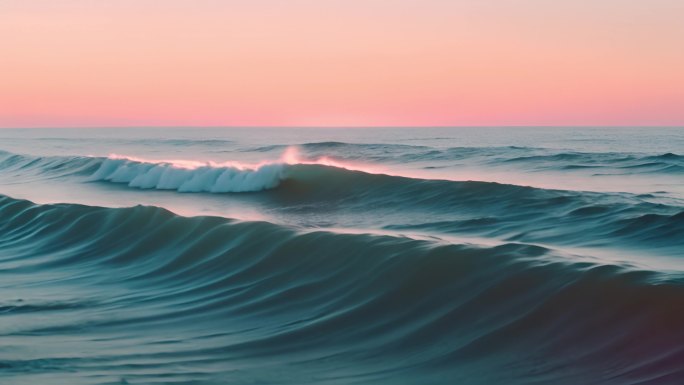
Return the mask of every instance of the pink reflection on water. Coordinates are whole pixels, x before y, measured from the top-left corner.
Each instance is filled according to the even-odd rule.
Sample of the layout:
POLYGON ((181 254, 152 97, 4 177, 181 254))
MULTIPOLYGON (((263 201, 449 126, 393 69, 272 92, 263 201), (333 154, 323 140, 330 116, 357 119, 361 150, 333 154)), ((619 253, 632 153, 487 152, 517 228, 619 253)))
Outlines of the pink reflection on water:
POLYGON ((306 159, 301 156, 299 150, 296 146, 289 146, 278 160, 266 160, 256 163, 249 163, 234 161, 219 162, 171 159, 148 159, 140 157, 129 156, 117 154, 110 154, 107 158, 115 160, 122 160, 140 163, 157 164, 163 164, 174 168, 192 170, 204 167, 217 168, 234 168, 240 170, 256 170, 264 166, 277 164, 296 165, 319 165, 375 174, 389 174, 388 170, 380 166, 357 162, 341 161, 325 156, 314 159, 306 159))
POLYGON ((359 171, 374 174, 388 174, 388 170, 381 166, 372 164, 357 162, 342 161, 331 158, 327 156, 320 157, 312 160, 304 159, 300 156, 299 149, 295 146, 289 146, 281 157, 281 161, 287 164, 292 165, 302 164, 307 165, 319 165, 340 168, 355 171, 359 171))

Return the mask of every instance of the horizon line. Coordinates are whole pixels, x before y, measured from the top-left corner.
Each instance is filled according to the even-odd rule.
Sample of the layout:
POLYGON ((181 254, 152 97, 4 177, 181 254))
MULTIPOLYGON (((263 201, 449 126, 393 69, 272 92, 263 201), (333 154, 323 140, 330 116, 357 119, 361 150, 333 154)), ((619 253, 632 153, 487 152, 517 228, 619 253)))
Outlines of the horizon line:
POLYGON ((684 122, 680 125, 588 125, 584 124, 580 125, 367 125, 303 125, 299 126, 293 125, 189 125, 124 125, 92 126, 32 126, 6 127, 0 126, 0 130, 10 129, 151 129, 158 128, 181 129, 242 129, 246 128, 265 129, 340 129, 344 128, 351 129, 367 129, 388 128, 405 129, 428 128, 684 128, 684 122))

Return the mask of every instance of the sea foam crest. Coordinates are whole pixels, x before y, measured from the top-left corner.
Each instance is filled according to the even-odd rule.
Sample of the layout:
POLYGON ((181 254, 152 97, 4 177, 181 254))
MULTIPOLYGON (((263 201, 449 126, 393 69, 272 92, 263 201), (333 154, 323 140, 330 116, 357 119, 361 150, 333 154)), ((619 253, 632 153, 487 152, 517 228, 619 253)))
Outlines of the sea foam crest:
POLYGON ((99 167, 90 177, 90 181, 107 181, 117 183, 125 183, 130 187, 148 189, 176 190, 180 192, 203 192, 216 193, 260 191, 277 187, 290 173, 289 165, 316 165, 375 174, 385 172, 382 168, 375 166, 342 162, 326 157, 314 159, 301 159, 297 147, 288 147, 279 159, 274 161, 266 161, 256 164, 248 164, 236 162, 226 162, 222 163, 181 160, 149 160, 112 154, 103 160, 99 167))
POLYGON ((125 183, 131 187, 146 189, 153 189, 176 190, 180 192, 206 192, 215 193, 259 191, 276 187, 284 177, 285 163, 280 161, 255 165, 245 165, 238 163, 209 163, 186 161, 151 161, 115 155, 111 155, 103 161, 99 168, 89 179, 95 181, 108 181, 118 183, 125 183))

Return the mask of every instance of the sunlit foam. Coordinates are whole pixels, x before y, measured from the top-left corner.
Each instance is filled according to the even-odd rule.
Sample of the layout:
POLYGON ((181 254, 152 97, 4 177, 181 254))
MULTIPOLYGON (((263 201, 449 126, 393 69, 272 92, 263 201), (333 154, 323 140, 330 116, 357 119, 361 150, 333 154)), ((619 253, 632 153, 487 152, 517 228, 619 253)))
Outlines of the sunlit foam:
POLYGON ((387 170, 377 165, 366 164, 357 162, 341 161, 325 156, 314 159, 306 159, 302 158, 297 147, 295 146, 289 146, 281 157, 281 161, 290 165, 302 164, 307 165, 319 165, 340 168, 355 171, 361 171, 367 173, 376 174, 387 173, 387 170))
POLYGON ((388 170, 378 165, 373 165, 365 163, 342 161, 325 156, 313 159, 308 159, 301 156, 299 149, 295 146, 288 146, 278 160, 266 160, 256 163, 249 163, 233 161, 219 162, 210 161, 180 160, 177 159, 167 160, 162 159, 156 160, 117 154, 110 154, 107 159, 116 160, 122 160, 141 163, 152 164, 163 164, 175 168, 192 170, 205 167, 218 168, 234 168, 240 170, 257 170, 263 166, 280 164, 291 165, 319 165, 376 174, 383 173, 387 173, 388 170))

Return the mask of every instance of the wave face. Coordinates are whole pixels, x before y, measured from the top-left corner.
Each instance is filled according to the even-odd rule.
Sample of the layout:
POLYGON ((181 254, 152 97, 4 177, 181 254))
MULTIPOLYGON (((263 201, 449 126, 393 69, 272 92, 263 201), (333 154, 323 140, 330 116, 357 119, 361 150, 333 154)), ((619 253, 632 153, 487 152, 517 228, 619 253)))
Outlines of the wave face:
POLYGON ((684 383, 684 180, 684 132, 680 129, 497 129, 493 128, 321 130, 219 129, 138 129, 124 130, 0 130, 0 384, 189 384, 445 384, 676 385, 684 383))
POLYGON ((118 209, 71 205, 37 205, 27 201, 0 197, 0 284, 8 294, 3 298, 0 330, 6 342, 0 359, 5 374, 22 374, 24 383, 51 381, 76 384, 145 383, 232 383, 334 384, 343 383, 444 383, 675 384, 684 379, 684 328, 684 277, 682 273, 649 271, 631 266, 568 258, 557 251, 518 242, 488 247, 388 236, 293 230, 264 222, 238 222, 216 217, 181 217, 161 208, 142 206, 118 209), (31 349, 40 340, 49 340, 54 349, 31 349))

